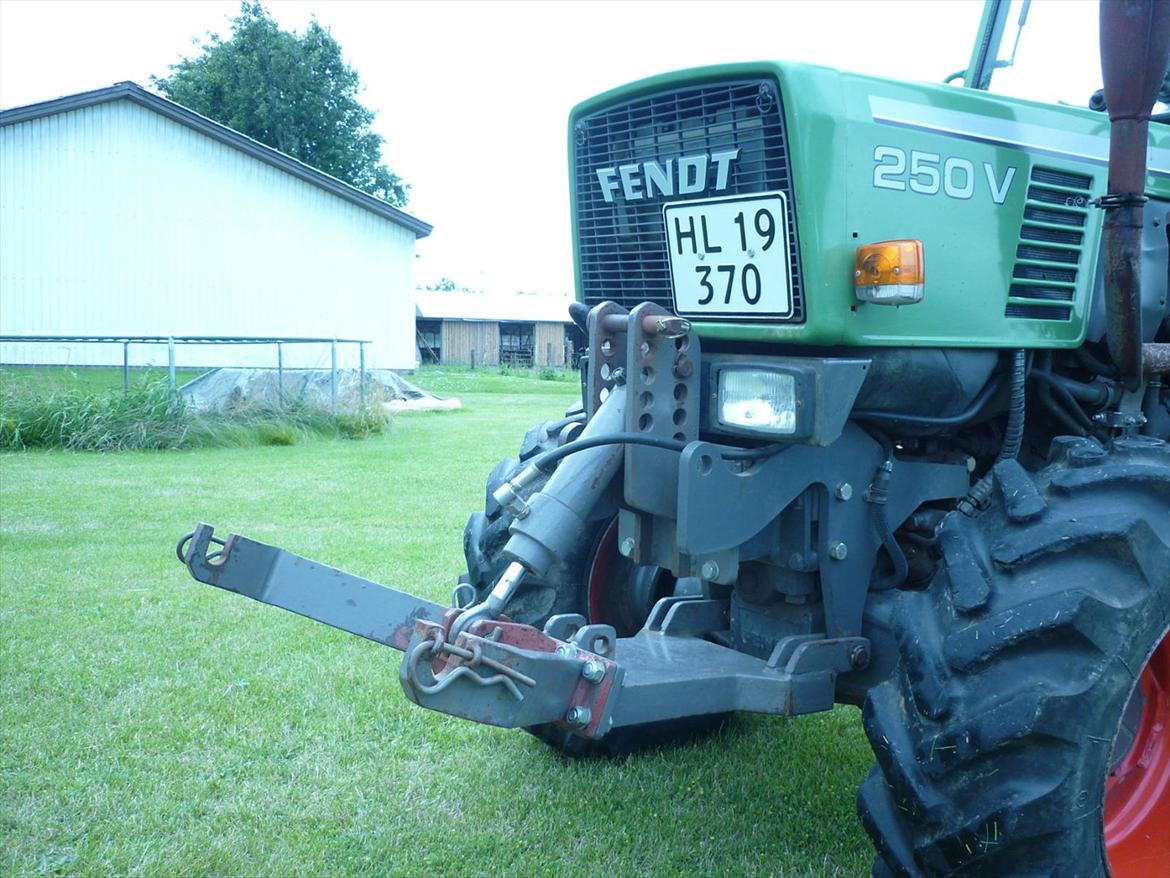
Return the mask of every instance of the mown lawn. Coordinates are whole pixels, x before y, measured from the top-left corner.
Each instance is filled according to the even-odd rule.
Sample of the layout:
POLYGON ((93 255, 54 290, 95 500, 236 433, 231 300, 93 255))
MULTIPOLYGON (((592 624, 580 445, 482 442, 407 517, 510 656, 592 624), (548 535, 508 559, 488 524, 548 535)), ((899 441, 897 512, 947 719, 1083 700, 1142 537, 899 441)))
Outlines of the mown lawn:
MULTIPOLYGON (((24 390, 47 392, 59 390, 75 390, 97 392, 122 388, 124 379, 121 368, 46 366, 15 366, 5 365, 0 367, 0 387, 19 387, 24 390)), ((147 381, 167 378, 167 369, 155 367, 131 367, 130 380, 133 386, 147 381)), ((176 384, 181 385, 197 377, 207 370, 197 369, 176 369, 176 384)))
POLYGON ((573 381, 427 370, 415 382, 463 398, 462 412, 400 416, 389 435, 361 442, 319 441, 287 447, 109 454, 34 452, 0 455, 0 871, 7 874, 292 875, 868 875, 870 848, 854 816, 854 790, 871 761, 855 710, 796 719, 742 717, 718 738, 616 762, 569 763, 526 735, 461 722, 408 705, 397 681, 398 653, 306 620, 196 584, 174 559, 174 542, 200 519, 443 601, 462 568, 461 533, 468 512, 481 506, 484 477, 497 460, 512 453, 529 424, 559 415, 574 397, 573 381))

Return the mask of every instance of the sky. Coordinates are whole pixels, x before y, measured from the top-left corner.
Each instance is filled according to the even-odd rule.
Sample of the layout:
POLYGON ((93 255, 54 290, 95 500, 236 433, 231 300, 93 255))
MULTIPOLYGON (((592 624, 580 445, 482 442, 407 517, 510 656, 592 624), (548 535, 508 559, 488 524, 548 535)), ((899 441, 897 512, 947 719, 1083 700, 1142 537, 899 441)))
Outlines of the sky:
MULTIPOLYGON (((565 123, 573 104, 617 85, 661 72, 726 61, 789 59, 893 78, 936 82, 967 64, 982 6, 981 0, 623 0, 449 0, 377 2, 373 0, 270 0, 265 5, 283 28, 300 32, 314 16, 331 31, 364 84, 361 101, 377 113, 375 129, 387 139, 383 159, 413 187, 407 211, 436 226, 432 236, 419 242, 416 279, 422 285, 444 276, 492 295, 521 291, 569 295, 573 287, 565 123)), ((226 35, 240 3, 229 0, 0 0, 0 108, 9 108, 132 79, 143 86, 185 55, 194 55, 208 30, 226 35)), ((1100 84, 1095 3, 1088 0, 1036 0, 1031 7, 1014 68, 996 73, 997 91, 1082 105, 1100 84)), ((1004 41, 1009 52, 1015 26, 1004 41)))

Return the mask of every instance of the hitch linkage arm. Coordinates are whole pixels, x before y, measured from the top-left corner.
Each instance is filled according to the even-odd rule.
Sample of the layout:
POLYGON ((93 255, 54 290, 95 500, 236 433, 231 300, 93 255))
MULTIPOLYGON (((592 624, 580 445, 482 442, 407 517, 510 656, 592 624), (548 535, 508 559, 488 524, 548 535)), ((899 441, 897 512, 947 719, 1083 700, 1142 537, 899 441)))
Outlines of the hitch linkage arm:
POLYGON ((406 653, 399 676, 408 698, 421 706, 485 723, 511 728, 555 721, 584 734, 600 735, 609 729, 609 695, 622 674, 614 662, 590 651, 587 647, 612 653, 617 637, 609 626, 586 626, 583 619, 570 627, 562 625, 563 641, 527 625, 485 618, 473 619, 467 630, 451 630, 465 611, 446 607, 233 533, 225 540, 215 537, 213 526, 202 523, 178 542, 177 554, 195 580, 290 611, 406 653))
POLYGON ((296 613, 407 653, 399 673, 406 696, 420 706, 502 728, 554 723, 585 737, 598 738, 617 727, 737 710, 793 715, 832 707, 836 676, 868 663, 869 642, 859 637, 826 640, 807 635, 782 638, 766 661, 706 640, 706 634, 727 629, 728 601, 674 597, 660 599, 639 635, 619 640, 610 625, 590 625, 579 615, 550 617, 543 630, 503 618, 477 618, 464 628, 453 625, 464 613, 234 534, 223 540, 216 538, 211 525, 201 524, 179 542, 179 556, 195 579, 296 613))
POLYGON ((284 609, 401 651, 407 648, 418 620, 441 621, 446 608, 420 597, 399 591, 265 544, 234 534, 223 540, 214 536, 214 527, 200 522, 196 529, 182 538, 177 547, 179 558, 196 580, 284 609), (219 549, 208 552, 213 544, 219 549))

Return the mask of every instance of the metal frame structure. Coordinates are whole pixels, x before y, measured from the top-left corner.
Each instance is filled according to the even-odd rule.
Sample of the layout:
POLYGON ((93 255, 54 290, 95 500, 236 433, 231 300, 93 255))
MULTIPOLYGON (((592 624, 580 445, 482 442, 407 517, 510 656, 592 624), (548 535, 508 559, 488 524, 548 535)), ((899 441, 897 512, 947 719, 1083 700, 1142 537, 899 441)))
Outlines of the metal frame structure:
POLYGON ((361 403, 365 405, 365 347, 371 341, 360 339, 312 337, 256 336, 95 335, 0 335, 0 343, 78 343, 123 344, 123 390, 129 392, 129 348, 131 344, 166 344, 168 349, 168 379, 172 391, 177 390, 176 379, 175 346, 182 344, 206 345, 271 344, 276 345, 277 357, 278 385, 283 389, 283 344, 329 344, 331 353, 330 375, 331 379, 331 409, 336 410, 337 384, 337 345, 342 344, 357 344, 359 349, 359 362, 361 403))

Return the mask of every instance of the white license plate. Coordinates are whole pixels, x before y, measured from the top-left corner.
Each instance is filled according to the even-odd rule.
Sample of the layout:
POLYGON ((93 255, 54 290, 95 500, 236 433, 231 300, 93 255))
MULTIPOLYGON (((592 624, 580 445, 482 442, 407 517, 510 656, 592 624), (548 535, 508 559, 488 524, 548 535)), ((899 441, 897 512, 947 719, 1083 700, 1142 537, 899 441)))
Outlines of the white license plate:
POLYGON ((676 314, 689 317, 717 317, 785 319, 793 315, 785 194, 781 192, 667 203, 663 208, 676 314))

